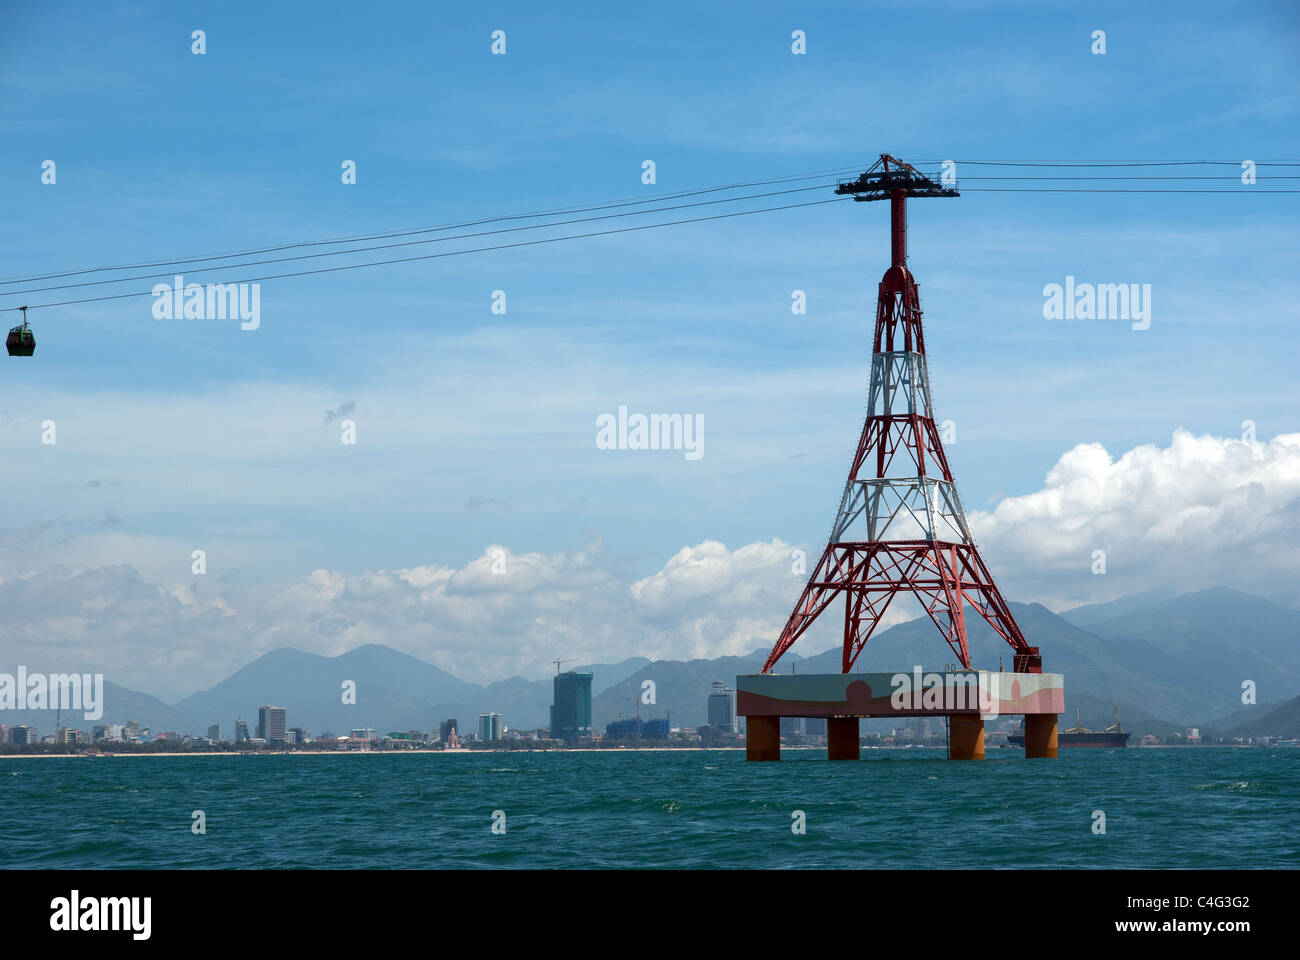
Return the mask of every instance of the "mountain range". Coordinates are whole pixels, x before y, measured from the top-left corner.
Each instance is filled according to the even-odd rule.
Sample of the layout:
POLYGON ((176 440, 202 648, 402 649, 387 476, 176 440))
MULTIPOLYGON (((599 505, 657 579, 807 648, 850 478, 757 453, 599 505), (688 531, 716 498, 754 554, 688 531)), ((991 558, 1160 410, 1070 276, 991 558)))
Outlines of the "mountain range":
MULTIPOLYGON (((1126 730, 1164 736, 1194 725, 1206 732, 1247 729, 1300 694, 1300 646, 1294 630, 1295 613, 1265 599, 1226 588, 1213 588, 1179 596, 1157 591, 1055 614, 1038 604, 1009 604, 1026 637, 1043 652, 1045 670, 1066 674, 1067 726, 1078 708, 1084 725, 1098 730, 1113 722, 1116 707, 1126 730), (1250 682, 1258 704, 1243 705, 1243 685, 1250 682)), ((474 729, 479 713, 500 712, 509 728, 530 729, 548 725, 552 680, 513 677, 484 685, 467 682, 420 659, 379 644, 369 644, 331 658, 286 647, 270 651, 213 686, 169 706, 151 696, 106 682, 103 724, 139 720, 156 733, 165 730, 202 734, 214 722, 230 737, 237 716, 254 728, 260 704, 286 706, 289 726, 305 728, 313 735, 370 726, 381 734, 394 730, 436 730, 443 719, 456 718, 461 731, 474 729), (343 703, 344 681, 355 683, 356 704, 343 703)), ((746 655, 686 661, 650 661, 644 657, 573 667, 593 674, 593 722, 598 729, 621 716, 669 717, 674 725, 696 726, 706 721, 706 698, 715 679, 733 686, 736 675, 759 671, 768 650, 764 646, 746 655), (645 680, 655 681, 655 705, 635 705, 645 680)), ((894 626, 871 639, 854 668, 864 672, 909 670, 915 664, 931 668, 954 658, 927 617, 894 626)), ((966 617, 973 666, 990 670, 1011 661, 1010 648, 977 616, 966 617)), ((796 662, 799 673, 840 672, 839 648, 808 656, 790 650, 777 667, 796 662)), ((53 724, 48 712, 9 711, 5 722, 33 724, 44 734, 53 724)), ((82 728, 91 726, 77 715, 64 720, 82 728)))
POLYGON ((1280 704, 1270 704, 1257 708, 1246 708, 1219 722, 1208 727, 1208 731, 1229 736, 1252 737, 1270 736, 1291 739, 1300 739, 1300 695, 1280 704))

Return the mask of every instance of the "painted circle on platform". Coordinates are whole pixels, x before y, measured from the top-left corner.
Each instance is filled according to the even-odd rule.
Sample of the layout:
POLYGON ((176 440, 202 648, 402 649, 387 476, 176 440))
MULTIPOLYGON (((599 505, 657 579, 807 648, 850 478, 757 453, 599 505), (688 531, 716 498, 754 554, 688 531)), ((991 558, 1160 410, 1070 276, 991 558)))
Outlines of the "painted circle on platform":
POLYGON ((852 710, 866 712, 870 710, 873 695, 871 687, 866 681, 856 680, 849 684, 846 691, 846 700, 852 710))

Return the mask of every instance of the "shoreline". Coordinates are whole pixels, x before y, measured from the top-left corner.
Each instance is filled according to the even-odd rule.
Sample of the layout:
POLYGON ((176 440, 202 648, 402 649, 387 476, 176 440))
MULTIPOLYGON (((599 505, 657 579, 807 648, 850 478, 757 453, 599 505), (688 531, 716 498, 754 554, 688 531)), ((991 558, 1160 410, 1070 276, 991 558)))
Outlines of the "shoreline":
MULTIPOLYGON (((275 750, 241 752, 233 751, 123 752, 26 753, 0 754, 0 761, 8 759, 76 759, 178 757, 339 756, 357 755, 406 756, 501 756, 515 754, 549 754, 582 753, 619 754, 659 752, 673 753, 692 752, 745 752, 745 747, 692 747, 590 748, 524 748, 504 750, 362 750, 344 749, 309 751, 275 750)), ((1153 744, 1111 749, 1138 750, 1169 749, 1274 749, 1274 747, 1261 748, 1253 744, 1215 744, 1200 746, 1181 744, 1153 744)), ((944 750, 942 745, 925 747, 911 746, 863 746, 862 751, 903 751, 923 749, 944 750)), ((783 746, 782 753, 793 751, 826 751, 826 746, 783 746)))
MULTIPOLYGON (((152 757, 245 757, 268 756, 414 755, 422 756, 437 755, 492 756, 530 753, 605 753, 686 752, 743 752, 745 747, 644 747, 623 749, 615 748, 524 748, 505 750, 357 750, 350 749, 309 751, 273 750, 241 752, 233 751, 133 752, 18 753, 0 755, 0 759, 42 759, 152 757)), ((784 747, 783 750, 824 750, 824 747, 784 747)))

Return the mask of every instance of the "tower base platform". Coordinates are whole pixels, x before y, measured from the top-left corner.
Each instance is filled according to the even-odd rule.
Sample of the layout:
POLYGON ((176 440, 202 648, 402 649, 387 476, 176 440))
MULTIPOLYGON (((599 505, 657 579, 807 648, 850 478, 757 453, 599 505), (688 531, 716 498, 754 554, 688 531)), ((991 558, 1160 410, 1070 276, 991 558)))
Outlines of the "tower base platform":
POLYGON ((949 671, 927 672, 918 667, 907 673, 793 674, 757 674, 736 677, 737 714, 746 718, 746 749, 748 761, 767 761, 780 759, 780 722, 783 717, 827 718, 828 756, 833 760, 860 758, 859 720, 863 718, 949 717, 949 758, 954 759, 984 759, 984 721, 997 717, 1020 715, 1025 717, 1025 756, 1032 758, 1057 757, 1057 715, 1064 712, 1064 680, 1062 674, 977 671, 949 671))

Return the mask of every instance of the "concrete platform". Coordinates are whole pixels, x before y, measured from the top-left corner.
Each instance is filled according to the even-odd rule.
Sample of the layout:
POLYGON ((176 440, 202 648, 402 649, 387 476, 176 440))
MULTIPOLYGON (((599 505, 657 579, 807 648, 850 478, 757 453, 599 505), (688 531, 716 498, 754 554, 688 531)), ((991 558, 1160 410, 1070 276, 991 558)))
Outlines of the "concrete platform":
POLYGON ((984 756, 984 719, 1006 715, 1024 715, 1027 757, 1055 757, 1057 753, 1057 715, 1064 712, 1064 679, 1062 674, 977 671, 924 671, 918 667, 909 672, 830 674, 766 674, 737 676, 737 714, 746 718, 747 759, 754 760, 778 760, 780 749, 779 722, 782 717, 827 717, 829 754, 832 759, 858 758, 858 718, 949 717, 950 756, 955 759, 978 759, 984 756))

